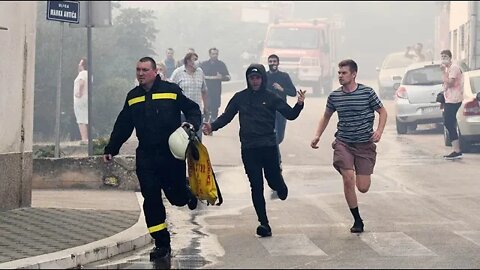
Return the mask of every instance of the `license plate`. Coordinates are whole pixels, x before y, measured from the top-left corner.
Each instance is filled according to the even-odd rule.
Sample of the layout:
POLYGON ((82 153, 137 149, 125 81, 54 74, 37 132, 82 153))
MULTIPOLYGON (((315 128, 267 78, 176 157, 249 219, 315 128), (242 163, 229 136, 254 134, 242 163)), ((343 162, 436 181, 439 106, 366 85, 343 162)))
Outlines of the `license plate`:
POLYGON ((429 113, 438 111, 441 109, 437 106, 433 107, 428 107, 422 108, 422 112, 425 113, 429 113))

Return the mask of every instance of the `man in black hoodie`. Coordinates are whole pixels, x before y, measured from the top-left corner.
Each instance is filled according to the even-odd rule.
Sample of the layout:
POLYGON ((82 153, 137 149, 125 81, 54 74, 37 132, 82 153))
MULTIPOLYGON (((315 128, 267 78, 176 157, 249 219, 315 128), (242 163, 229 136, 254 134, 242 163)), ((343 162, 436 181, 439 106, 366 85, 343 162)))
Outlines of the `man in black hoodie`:
POLYGON ((304 105, 305 91, 298 91, 298 101, 292 109, 280 96, 266 90, 267 80, 267 74, 262 64, 252 64, 246 69, 247 88, 235 94, 229 102, 223 114, 212 123, 204 123, 203 132, 207 135, 227 125, 239 112, 241 152, 245 170, 250 182, 252 199, 260 224, 255 232, 262 237, 273 235, 267 218, 265 202, 263 172, 270 188, 276 191, 280 200, 286 200, 288 193, 288 189, 281 174, 278 158, 278 150, 275 132, 275 123, 276 111, 278 111, 289 120, 297 119, 304 105))

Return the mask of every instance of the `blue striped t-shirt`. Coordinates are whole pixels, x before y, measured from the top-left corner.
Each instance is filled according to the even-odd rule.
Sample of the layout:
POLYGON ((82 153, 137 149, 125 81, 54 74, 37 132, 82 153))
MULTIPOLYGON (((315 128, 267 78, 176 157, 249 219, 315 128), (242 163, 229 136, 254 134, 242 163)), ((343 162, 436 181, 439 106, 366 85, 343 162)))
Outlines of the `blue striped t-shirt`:
POLYGON ((337 111, 339 120, 337 126, 337 132, 335 133, 335 137, 344 142, 351 143, 361 143, 369 141, 373 133, 373 127, 375 116, 375 111, 384 106, 372 88, 369 87, 362 84, 358 84, 356 90, 350 93, 344 92, 341 87, 336 90, 332 91, 328 97, 326 107, 332 112, 337 111))

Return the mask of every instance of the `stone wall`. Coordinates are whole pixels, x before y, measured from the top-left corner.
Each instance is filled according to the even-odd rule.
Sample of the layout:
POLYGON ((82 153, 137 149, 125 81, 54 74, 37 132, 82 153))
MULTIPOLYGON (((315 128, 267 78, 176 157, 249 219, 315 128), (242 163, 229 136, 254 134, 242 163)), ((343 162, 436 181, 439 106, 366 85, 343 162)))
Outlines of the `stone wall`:
POLYGON ((135 172, 135 156, 116 156, 109 165, 105 164, 102 156, 95 156, 93 157, 73 157, 51 158, 37 158, 33 160, 33 172, 32 189, 39 189, 108 189, 131 190, 140 191, 138 181, 135 172))

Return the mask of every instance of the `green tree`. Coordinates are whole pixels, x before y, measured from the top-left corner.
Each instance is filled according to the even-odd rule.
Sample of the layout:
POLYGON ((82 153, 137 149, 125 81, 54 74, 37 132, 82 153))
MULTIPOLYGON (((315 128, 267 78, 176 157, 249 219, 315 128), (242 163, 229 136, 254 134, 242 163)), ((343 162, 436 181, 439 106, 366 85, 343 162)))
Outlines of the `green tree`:
MULTIPOLYGON (((112 2, 113 12, 119 14, 113 18, 113 27, 100 27, 92 29, 93 77, 94 81, 91 93, 93 103, 92 110, 93 122, 92 129, 94 137, 105 136, 111 131, 116 116, 123 105, 126 92, 133 88, 135 76, 135 63, 141 57, 155 55, 152 45, 155 41, 158 32, 153 23, 155 18, 152 11, 129 8, 122 8, 117 2, 112 2)), ((53 141, 54 136, 55 116, 56 84, 58 75, 60 43, 61 23, 45 20, 46 1, 38 1, 36 52, 34 113, 34 141, 53 141)), ((87 32, 85 28, 72 28, 65 24, 64 30, 61 101, 61 139, 68 140, 77 138, 78 130, 73 110, 73 82, 78 73, 78 61, 87 55, 87 32)))

